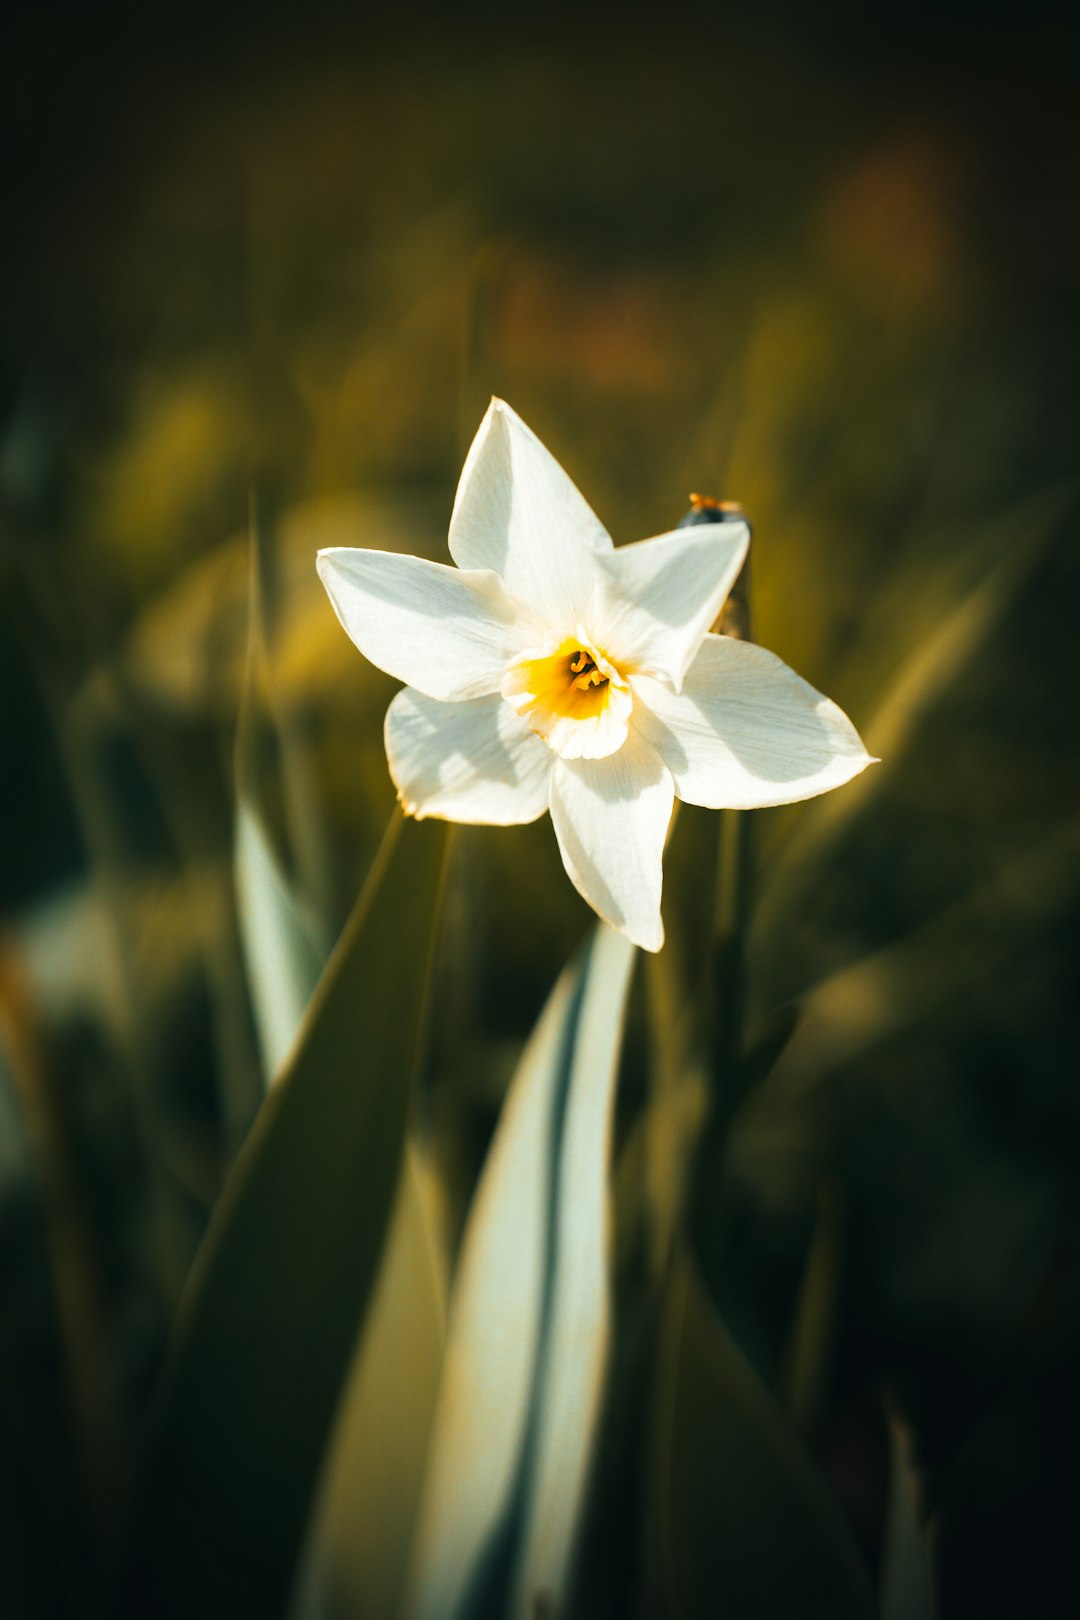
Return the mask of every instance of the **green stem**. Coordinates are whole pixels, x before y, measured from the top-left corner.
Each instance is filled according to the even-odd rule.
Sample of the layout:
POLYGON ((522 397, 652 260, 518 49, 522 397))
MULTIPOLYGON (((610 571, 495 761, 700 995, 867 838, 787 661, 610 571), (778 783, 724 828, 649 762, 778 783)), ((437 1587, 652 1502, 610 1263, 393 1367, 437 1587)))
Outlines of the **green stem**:
MULTIPOLYGON (((747 812, 736 810, 720 811, 713 958, 714 1012, 713 1069, 723 1117, 730 1114, 730 1080, 742 1048, 745 1006, 745 944, 750 912, 753 871, 751 826, 747 812)), ((750 589, 750 554, 723 609, 719 627, 722 634, 738 639, 751 640, 750 589)))
MULTIPOLYGON (((719 1275, 724 1245, 724 1201, 720 1195, 727 1131, 739 1100, 738 1067, 742 1053, 745 1017, 745 949, 751 901, 753 870, 750 819, 746 812, 725 809, 719 816, 713 939, 706 983, 711 989, 709 1029, 709 1067, 712 1079, 710 1113, 699 1151, 693 1222, 702 1269, 711 1281, 719 1275)), ((723 610, 717 629, 724 635, 750 640, 750 554, 723 610)))

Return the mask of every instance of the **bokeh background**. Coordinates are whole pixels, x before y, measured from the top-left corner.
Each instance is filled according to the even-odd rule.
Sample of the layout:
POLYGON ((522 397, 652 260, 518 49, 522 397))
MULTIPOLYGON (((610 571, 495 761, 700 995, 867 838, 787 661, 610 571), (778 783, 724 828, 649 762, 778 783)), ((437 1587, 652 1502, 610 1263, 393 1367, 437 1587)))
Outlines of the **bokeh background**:
MULTIPOLYGON (((750 1026, 798 1000, 803 1018, 775 1067, 747 1097, 725 1100, 722 1152, 706 1129, 690 1192, 678 1148, 660 1201, 693 1208, 713 1292, 742 1348, 794 1413, 874 1570, 882 1560, 891 1423, 910 1436, 946 1616, 1067 1613, 1074 1602, 1080 1288, 1080 1087, 1075 966, 1080 900, 1076 371, 1080 272, 1074 28, 1051 6, 798 6, 785 0, 639 16, 529 5, 383 13, 318 2, 296 15, 253 7, 42 4, 13 9, 0 69, 5 174, 0 292, 0 1588, 6 1614, 82 1614, 111 1538, 181 1287, 223 1178, 261 1097, 268 1039, 248 994, 233 881, 234 743, 248 649, 250 533, 263 555, 270 692, 289 761, 280 819, 316 967, 346 917, 392 808, 380 719, 394 687, 345 642, 313 573, 318 545, 365 544, 442 556, 457 470, 491 392, 507 397, 564 464, 619 542, 674 527, 694 491, 741 500, 754 523, 753 634, 846 708, 885 762, 842 796, 754 817, 754 906, 745 962, 750 1026)), ((522 830, 462 833, 455 849, 423 1106, 452 1246, 519 1045, 589 918, 562 875, 548 823, 522 830)), ((700 824, 687 815, 671 851, 669 916, 700 889, 700 824)), ((631 1491, 595 1510, 590 1546, 633 1536, 631 1491)), ((636 1613, 632 1559, 620 1590, 592 1595, 590 1613, 636 1613)), ((619 1120, 631 1145, 640 1074, 629 1074, 619 1120)), ((685 1130, 693 1138, 706 1103, 689 1087, 685 1130)), ((675 919, 673 971, 694 974, 675 919)))

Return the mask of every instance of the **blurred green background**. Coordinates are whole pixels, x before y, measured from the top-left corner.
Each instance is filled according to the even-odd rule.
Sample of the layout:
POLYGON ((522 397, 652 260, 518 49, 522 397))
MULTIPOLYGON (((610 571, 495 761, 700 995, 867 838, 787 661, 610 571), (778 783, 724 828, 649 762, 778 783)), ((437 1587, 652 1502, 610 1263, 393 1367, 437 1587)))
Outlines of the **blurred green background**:
MULTIPOLYGON (((5 158, 0 310, 0 1537, 16 1614, 77 1613, 109 1541, 181 1285, 225 1173, 262 1094, 265 1042, 247 992, 233 884, 233 746, 247 654, 250 526, 262 537, 270 693, 289 790, 270 815, 287 841, 316 965, 346 917, 393 805, 380 734, 393 683, 365 665, 340 632, 313 572, 319 545, 398 547, 441 558, 458 469, 491 392, 507 397, 567 468, 618 542, 674 527, 692 490, 742 501, 754 523, 753 634, 843 706, 885 762, 841 796, 754 817, 755 908, 746 961, 751 1023, 798 999, 800 1027, 711 1154, 706 1130, 692 1195, 713 1290, 740 1344, 797 1417, 872 1566, 881 1560, 891 1412, 911 1430, 946 1616, 1065 1612, 1078 1596, 1074 1552, 1080 1336, 1080 1087, 1075 966, 1080 904, 1076 368, 1080 317, 1074 28, 1051 6, 814 7, 768 1, 644 17, 528 6, 385 15, 316 3, 300 17, 253 7, 16 7, 0 69, 5 158)), ((454 1237, 520 1043, 586 922, 547 826, 461 833, 455 846, 423 1110, 454 1237)), ((668 862, 672 972, 694 977, 677 910, 693 911, 702 823, 687 814, 668 862)), ((631 1146, 641 1074, 624 1086, 619 1138, 631 1146)), ((618 1539, 617 1496, 589 1533, 618 1539)), ((674 1148, 667 1197, 683 1201, 682 1161, 674 1148)), ((605 1611, 631 1613, 632 1574, 605 1611)))

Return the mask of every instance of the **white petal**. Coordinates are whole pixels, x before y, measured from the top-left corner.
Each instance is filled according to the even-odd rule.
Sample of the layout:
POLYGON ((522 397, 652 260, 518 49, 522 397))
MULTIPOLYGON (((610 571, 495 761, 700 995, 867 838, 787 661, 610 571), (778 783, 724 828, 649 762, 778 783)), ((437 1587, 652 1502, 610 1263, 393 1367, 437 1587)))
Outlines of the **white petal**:
POLYGON ((511 408, 501 400, 493 399, 470 449, 460 479, 449 531, 449 551, 462 568, 490 568, 500 575, 510 595, 541 624, 560 633, 572 630, 588 608, 596 576, 595 557, 612 551, 611 539, 561 466, 511 408))
POLYGON ((711 624, 716 618, 744 562, 749 541, 747 524, 736 521, 687 528, 617 549, 599 561, 605 582, 592 635, 624 672, 634 669, 663 677, 678 690, 711 624))
POLYGON ((755 808, 803 800, 844 784, 872 762, 847 715, 769 652, 753 643, 709 635, 689 671, 680 696, 654 678, 634 677, 633 725, 651 743, 671 771, 679 798, 711 808, 755 808))
POLYGON ((579 893, 601 917, 644 949, 657 952, 664 942, 660 908, 663 848, 673 806, 672 777, 654 751, 632 732, 620 751, 602 760, 557 760, 551 777, 550 808, 564 866, 579 893))
POLYGON ((392 702, 387 712, 384 736, 390 772, 406 813, 474 824, 508 825, 532 822, 546 811, 553 754, 501 697, 487 697, 467 702, 441 703, 407 687, 392 702))
POLYGON ((441 701, 466 699, 498 691, 506 663, 521 647, 522 640, 516 613, 496 575, 486 571, 465 571, 404 554, 343 547, 320 550, 316 566, 341 624, 360 651, 378 668, 441 701))

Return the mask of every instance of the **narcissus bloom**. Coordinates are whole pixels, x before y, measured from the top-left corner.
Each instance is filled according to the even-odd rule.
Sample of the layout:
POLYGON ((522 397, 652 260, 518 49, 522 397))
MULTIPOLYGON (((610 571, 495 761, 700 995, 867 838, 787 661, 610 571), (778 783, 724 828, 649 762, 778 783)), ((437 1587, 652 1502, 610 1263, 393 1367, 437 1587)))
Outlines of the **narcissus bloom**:
POLYGON ((503 826, 531 822, 550 810, 565 870, 582 896, 600 916, 646 950, 661 948, 662 853, 675 797, 705 807, 750 809, 805 799, 842 785, 871 761, 848 717, 772 654, 750 643, 708 633, 744 562, 750 533, 739 521, 685 528, 618 549, 562 468, 509 406, 495 399, 480 426, 462 472, 450 524, 449 549, 456 566, 369 549, 331 548, 318 553, 318 571, 343 628, 367 659, 407 685, 391 702, 384 730, 389 769, 407 814, 503 826))

